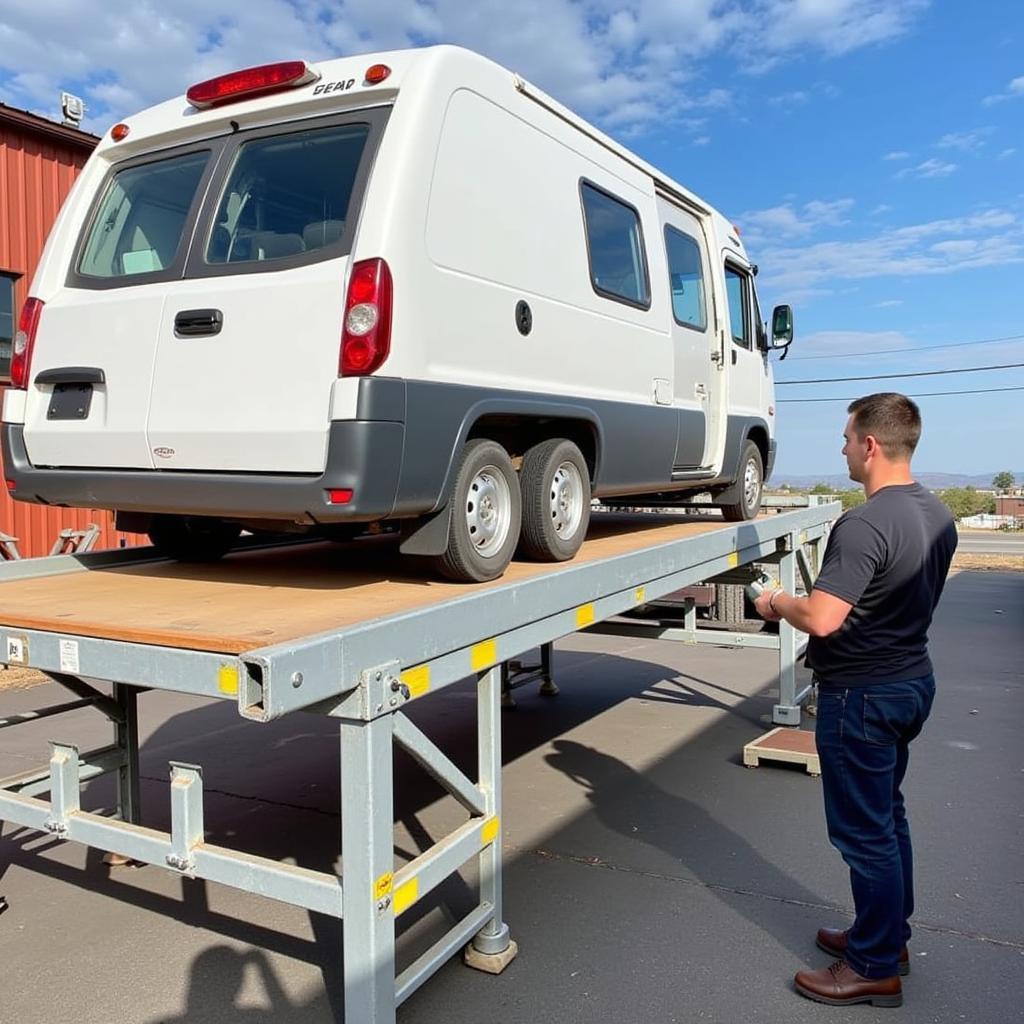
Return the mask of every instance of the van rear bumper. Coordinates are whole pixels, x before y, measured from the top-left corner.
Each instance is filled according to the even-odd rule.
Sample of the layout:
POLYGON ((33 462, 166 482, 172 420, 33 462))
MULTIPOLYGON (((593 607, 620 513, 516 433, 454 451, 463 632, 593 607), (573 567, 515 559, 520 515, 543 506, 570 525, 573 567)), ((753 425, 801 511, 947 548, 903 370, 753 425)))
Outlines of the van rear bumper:
POLYGON ((321 475, 201 472, 36 467, 30 462, 24 442, 24 424, 4 423, 1 436, 5 479, 14 482, 13 499, 45 505, 151 513, 167 513, 287 521, 311 526, 322 523, 368 522, 387 518, 394 512, 405 439, 403 422, 366 420, 334 421, 330 427, 326 468, 321 475), (328 503, 328 490, 351 489, 352 500, 342 506, 328 503))

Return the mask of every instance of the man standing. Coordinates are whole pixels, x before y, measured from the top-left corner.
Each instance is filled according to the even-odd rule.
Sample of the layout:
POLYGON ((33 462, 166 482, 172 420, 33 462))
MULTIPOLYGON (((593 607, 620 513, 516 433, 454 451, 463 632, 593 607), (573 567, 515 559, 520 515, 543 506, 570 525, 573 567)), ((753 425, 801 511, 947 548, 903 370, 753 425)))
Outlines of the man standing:
POLYGON ((863 485, 867 502, 844 513, 832 530, 818 577, 809 596, 800 598, 776 589, 757 598, 757 612, 772 622, 781 618, 810 635, 806 659, 819 685, 816 743, 820 758, 828 835, 849 867, 856 917, 848 930, 822 929, 817 932, 817 946, 838 958, 830 967, 796 974, 795 989, 813 1000, 838 1005, 867 1002, 880 1006, 902 1005, 901 975, 908 974, 909 918, 913 910, 912 849, 901 786, 908 762, 908 748, 929 715, 935 687, 927 646, 927 631, 940 596, 957 542, 954 521, 944 505, 911 477, 910 460, 921 434, 921 417, 916 404, 902 394, 879 393, 856 400, 849 406, 843 451, 851 479, 863 485))

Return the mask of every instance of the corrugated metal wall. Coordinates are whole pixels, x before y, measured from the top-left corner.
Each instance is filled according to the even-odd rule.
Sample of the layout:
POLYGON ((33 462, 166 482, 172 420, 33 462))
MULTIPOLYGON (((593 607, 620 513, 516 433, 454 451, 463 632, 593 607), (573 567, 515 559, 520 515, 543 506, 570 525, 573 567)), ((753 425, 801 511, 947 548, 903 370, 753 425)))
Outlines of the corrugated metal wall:
MULTIPOLYGON (((83 136, 83 144, 75 144, 52 137, 45 131, 35 131, 30 124, 11 124, 0 118, 0 273, 19 275, 15 285, 15 318, 25 300, 48 233, 75 178, 89 155, 88 136, 83 136)), ((11 501, 5 486, 0 491, 0 531, 18 538, 18 547, 24 557, 48 554, 60 532, 65 528, 84 529, 90 522, 101 526, 102 535, 97 547, 112 547, 137 542, 138 538, 114 531, 112 514, 101 511, 53 509, 11 501)))

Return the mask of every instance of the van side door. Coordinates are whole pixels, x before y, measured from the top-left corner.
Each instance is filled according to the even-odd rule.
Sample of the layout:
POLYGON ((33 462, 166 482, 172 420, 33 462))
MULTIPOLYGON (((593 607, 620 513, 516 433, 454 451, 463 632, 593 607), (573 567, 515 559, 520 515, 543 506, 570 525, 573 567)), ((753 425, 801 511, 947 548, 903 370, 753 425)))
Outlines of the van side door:
POLYGON ((716 376, 711 358, 715 342, 714 313, 711 303, 708 251, 702 226, 694 215, 663 198, 658 199, 669 280, 671 320, 670 325, 673 355, 673 402, 678 412, 678 434, 673 468, 677 471, 698 469, 706 465, 717 434, 716 410, 722 397, 716 393, 716 376))

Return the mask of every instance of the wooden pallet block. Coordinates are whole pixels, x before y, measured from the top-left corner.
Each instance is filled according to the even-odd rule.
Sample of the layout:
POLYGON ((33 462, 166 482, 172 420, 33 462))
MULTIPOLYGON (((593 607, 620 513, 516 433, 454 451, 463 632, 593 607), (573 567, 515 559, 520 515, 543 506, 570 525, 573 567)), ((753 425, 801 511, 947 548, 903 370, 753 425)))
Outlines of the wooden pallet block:
POLYGON ((820 760, 816 750, 814 733, 793 727, 781 726, 771 730, 757 739, 745 745, 743 749, 743 762, 746 767, 759 767, 761 760, 771 760, 804 765, 809 775, 816 777, 821 775, 820 760))

